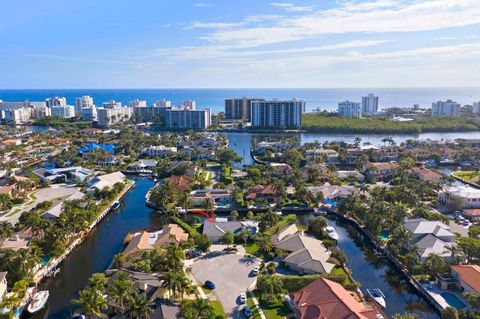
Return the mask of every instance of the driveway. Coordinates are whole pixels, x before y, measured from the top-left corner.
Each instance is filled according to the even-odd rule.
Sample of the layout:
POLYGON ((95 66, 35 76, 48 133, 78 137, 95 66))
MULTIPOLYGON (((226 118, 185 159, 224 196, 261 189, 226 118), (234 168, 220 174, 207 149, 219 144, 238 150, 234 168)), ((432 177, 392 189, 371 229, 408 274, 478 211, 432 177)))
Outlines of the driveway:
POLYGON ((213 252, 208 255, 197 260, 192 267, 192 274, 197 281, 202 284, 207 280, 214 282, 216 286, 214 292, 218 300, 222 305, 228 318, 244 318, 242 310, 244 305, 238 305, 238 298, 241 292, 246 292, 248 288, 252 285, 256 278, 250 274, 252 270, 258 263, 257 260, 245 257, 235 254, 226 254, 222 252, 213 252))

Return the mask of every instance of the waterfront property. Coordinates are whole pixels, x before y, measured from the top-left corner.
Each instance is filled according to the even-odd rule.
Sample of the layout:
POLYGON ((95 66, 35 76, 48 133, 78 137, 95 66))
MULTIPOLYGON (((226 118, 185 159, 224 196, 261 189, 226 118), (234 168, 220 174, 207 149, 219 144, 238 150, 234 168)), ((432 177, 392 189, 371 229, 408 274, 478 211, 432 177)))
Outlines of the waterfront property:
POLYGON ((462 292, 480 293, 480 265, 455 265, 451 267, 452 269, 452 276, 458 280, 459 287, 462 292))
POLYGON ((460 185, 458 186, 444 186, 443 190, 439 192, 439 201, 446 206, 450 208, 457 209, 462 208, 467 209, 476 208, 480 208, 480 189, 475 188, 468 185, 460 185))
POLYGON ((339 284, 328 279, 322 278, 318 278, 298 291, 289 293, 290 304, 297 318, 308 319, 342 319, 346 318, 365 319, 376 319, 381 318, 380 313, 375 308, 368 304, 357 300, 344 288, 339 284))
POLYGON ((207 236, 209 240, 213 243, 218 243, 225 234, 229 232, 235 235, 245 230, 249 232, 249 234, 254 235, 258 232, 258 222, 250 220, 244 221, 232 221, 224 220, 217 217, 215 221, 210 221, 206 220, 203 224, 203 228, 202 233, 207 236))

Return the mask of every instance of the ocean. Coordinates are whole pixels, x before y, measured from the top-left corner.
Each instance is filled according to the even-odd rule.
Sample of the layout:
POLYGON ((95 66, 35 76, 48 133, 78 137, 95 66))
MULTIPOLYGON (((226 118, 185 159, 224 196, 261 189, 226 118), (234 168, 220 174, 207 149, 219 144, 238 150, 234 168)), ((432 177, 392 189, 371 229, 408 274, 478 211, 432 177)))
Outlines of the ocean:
POLYGON ((404 107, 418 104, 423 107, 430 107, 432 102, 440 100, 452 99, 462 104, 471 104, 475 101, 480 101, 480 88, 352 88, 336 88, 328 89, 324 88, 312 89, 173 89, 44 89, 38 90, 32 89, 0 90, 0 100, 7 101, 42 101, 49 97, 58 96, 66 97, 68 104, 75 105, 75 98, 87 95, 93 97, 95 105, 100 105, 104 102, 111 100, 116 100, 125 104, 134 99, 145 99, 150 106, 154 101, 164 98, 175 104, 180 104, 183 100, 192 99, 197 100, 197 108, 211 108, 213 112, 217 113, 224 110, 224 99, 240 97, 260 97, 268 99, 274 98, 285 99, 298 98, 306 101, 307 112, 317 108, 336 111, 338 102, 348 100, 361 102, 361 97, 369 93, 373 93, 379 97, 379 108, 398 106, 404 107))

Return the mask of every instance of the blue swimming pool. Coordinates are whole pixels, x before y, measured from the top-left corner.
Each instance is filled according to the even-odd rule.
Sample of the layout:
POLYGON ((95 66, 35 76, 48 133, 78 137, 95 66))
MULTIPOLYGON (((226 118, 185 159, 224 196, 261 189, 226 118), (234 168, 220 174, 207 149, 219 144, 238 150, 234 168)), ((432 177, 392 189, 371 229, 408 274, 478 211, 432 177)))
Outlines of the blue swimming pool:
POLYGON ((441 295, 447 302, 449 305, 455 308, 460 309, 466 308, 466 304, 455 295, 451 293, 447 292, 442 292, 441 295))

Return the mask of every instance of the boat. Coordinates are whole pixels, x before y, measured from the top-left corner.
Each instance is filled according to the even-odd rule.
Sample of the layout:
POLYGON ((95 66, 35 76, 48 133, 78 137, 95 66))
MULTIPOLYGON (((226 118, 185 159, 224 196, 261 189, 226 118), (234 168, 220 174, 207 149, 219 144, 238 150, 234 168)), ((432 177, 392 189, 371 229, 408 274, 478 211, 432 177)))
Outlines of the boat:
POLYGON ((120 207, 120 203, 119 201, 115 201, 112 206, 111 208, 114 210, 118 209, 120 207))
POLYGON ((328 233, 326 234, 332 239, 336 241, 340 238, 339 237, 335 230, 332 226, 328 226, 323 229, 328 233))
POLYGON ((386 308, 386 305, 385 296, 381 290, 377 288, 373 288, 375 289, 366 289, 366 291, 370 298, 371 298, 384 309, 386 308))
POLYGON ((318 207, 314 208, 313 216, 314 215, 315 216, 325 216, 327 215, 327 211, 324 209, 318 207))
POLYGON ((39 291, 35 293, 33 297, 31 302, 27 308, 28 312, 32 314, 37 312, 42 309, 45 305, 49 297, 49 291, 47 290, 42 290, 44 291, 39 291))

